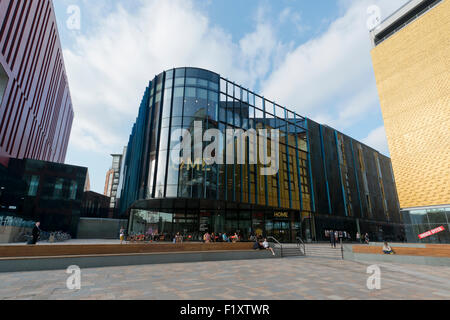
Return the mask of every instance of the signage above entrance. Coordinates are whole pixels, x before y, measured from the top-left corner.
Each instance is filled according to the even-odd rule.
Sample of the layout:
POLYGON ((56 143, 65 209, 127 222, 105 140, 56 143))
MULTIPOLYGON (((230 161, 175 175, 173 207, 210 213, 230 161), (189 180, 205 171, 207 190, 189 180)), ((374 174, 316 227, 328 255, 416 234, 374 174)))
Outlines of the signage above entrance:
POLYGON ((275 212, 274 214, 274 218, 289 218, 289 216, 288 212, 275 212))

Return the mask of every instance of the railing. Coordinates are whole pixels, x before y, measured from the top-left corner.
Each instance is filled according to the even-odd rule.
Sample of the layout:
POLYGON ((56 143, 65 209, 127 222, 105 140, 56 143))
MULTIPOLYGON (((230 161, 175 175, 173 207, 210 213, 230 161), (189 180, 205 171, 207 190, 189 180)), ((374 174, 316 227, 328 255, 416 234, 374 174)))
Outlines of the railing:
POLYGON ((273 240, 274 245, 273 249, 277 249, 276 245, 278 245, 281 253, 281 257, 283 257, 283 245, 275 238, 271 236, 267 238, 268 241, 273 240))
POLYGON ((299 237, 296 238, 297 242, 297 246, 303 256, 306 256, 306 246, 303 240, 299 237))

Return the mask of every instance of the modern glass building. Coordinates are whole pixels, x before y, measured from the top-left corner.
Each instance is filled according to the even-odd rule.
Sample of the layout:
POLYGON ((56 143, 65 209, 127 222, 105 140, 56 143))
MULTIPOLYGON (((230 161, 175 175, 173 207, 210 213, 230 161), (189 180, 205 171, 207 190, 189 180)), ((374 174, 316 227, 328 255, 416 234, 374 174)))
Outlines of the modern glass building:
POLYGON ((88 188, 88 172, 87 168, 29 159, 9 159, 7 166, 0 165, 0 219, 22 219, 26 221, 40 221, 42 230, 50 232, 59 231, 70 233, 74 238, 77 234, 78 223, 81 215, 89 213, 82 210, 86 205, 82 202, 89 199, 84 198, 84 193, 88 188))
MULTIPOLYGON (((308 240, 324 240, 326 229, 348 231, 355 238, 356 232, 368 233, 380 239, 402 237, 403 233, 396 190, 389 158, 329 127, 320 125, 210 71, 196 68, 178 68, 158 74, 146 89, 139 110, 139 115, 131 133, 124 164, 120 206, 120 212, 129 214, 129 233, 157 233, 169 240, 177 231, 198 241, 205 231, 233 233, 238 232, 247 240, 251 234, 271 236, 286 242, 294 241, 298 236, 308 240), (180 140, 171 141, 172 133, 178 129, 183 129, 195 136, 195 122, 201 122, 203 129, 216 129, 223 133, 224 139, 218 142, 217 149, 226 158, 228 154, 226 129, 259 130, 279 129, 279 171, 273 175, 261 175, 262 162, 252 163, 250 155, 269 154, 276 137, 269 135, 267 145, 252 142, 248 135, 243 146, 245 161, 232 164, 208 164, 207 159, 192 159, 191 163, 176 164, 170 154, 179 152, 180 140)), ((196 143, 194 138, 193 148, 206 148, 211 142, 196 143)), ((234 158, 239 148, 233 137, 232 148, 234 158)))

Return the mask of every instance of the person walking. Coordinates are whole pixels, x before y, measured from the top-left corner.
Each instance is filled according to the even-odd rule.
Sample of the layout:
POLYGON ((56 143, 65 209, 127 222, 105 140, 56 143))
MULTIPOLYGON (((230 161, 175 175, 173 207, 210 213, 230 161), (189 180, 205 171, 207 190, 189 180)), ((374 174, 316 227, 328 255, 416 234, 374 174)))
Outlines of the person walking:
POLYGON ((361 243, 361 236, 359 232, 357 232, 356 237, 357 242, 361 243))
POLYGON ((336 248, 336 239, 334 231, 330 231, 330 240, 331 246, 332 248, 336 248))
POLYGON ((39 237, 41 232, 40 227, 40 222, 36 222, 36 223, 32 231, 32 239, 31 243, 32 245, 36 245, 39 239, 39 237))
POLYGON ((335 239, 334 248, 336 248, 336 246, 339 241, 339 231, 335 231, 334 236, 335 239))
POLYGON ((119 234, 120 234, 120 243, 122 246, 124 239, 125 241, 125 231, 124 227, 121 227, 119 234))
POLYGON ((370 240, 369 235, 367 232, 364 237, 364 240, 367 245, 371 244, 370 243, 370 240))

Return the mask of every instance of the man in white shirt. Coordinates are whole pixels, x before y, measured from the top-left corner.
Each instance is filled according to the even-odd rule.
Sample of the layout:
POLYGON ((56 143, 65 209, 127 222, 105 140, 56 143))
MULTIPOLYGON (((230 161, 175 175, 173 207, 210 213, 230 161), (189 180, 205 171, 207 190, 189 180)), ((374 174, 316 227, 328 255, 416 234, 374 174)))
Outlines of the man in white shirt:
POLYGON ((263 246, 266 250, 270 250, 272 252, 273 256, 275 256, 275 252, 274 251, 270 246, 267 240, 268 239, 264 239, 263 246))

